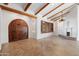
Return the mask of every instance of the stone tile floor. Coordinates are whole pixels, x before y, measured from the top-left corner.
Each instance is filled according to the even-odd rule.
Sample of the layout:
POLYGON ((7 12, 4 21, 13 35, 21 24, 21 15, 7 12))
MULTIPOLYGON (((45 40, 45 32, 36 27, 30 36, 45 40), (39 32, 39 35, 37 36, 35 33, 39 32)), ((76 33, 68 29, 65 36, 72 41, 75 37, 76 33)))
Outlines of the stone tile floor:
POLYGON ((1 57, 2 55, 5 56, 79 56, 79 41, 69 40, 65 40, 62 38, 57 36, 53 36, 53 37, 46 38, 37 40, 35 39, 27 39, 21 40, 14 42, 7 43, 3 45, 2 50, 0 52, 1 57))

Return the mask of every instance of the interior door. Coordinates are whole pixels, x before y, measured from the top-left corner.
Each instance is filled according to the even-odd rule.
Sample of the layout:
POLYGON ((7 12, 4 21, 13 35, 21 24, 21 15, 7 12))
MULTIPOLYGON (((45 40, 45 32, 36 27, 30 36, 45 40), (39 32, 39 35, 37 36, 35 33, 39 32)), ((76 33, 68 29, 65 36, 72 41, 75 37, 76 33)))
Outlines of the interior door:
POLYGON ((13 21, 12 21, 9 26, 9 40, 10 42, 15 41, 26 39, 28 38, 28 27, 26 23, 25 22, 25 21, 18 19, 13 21))

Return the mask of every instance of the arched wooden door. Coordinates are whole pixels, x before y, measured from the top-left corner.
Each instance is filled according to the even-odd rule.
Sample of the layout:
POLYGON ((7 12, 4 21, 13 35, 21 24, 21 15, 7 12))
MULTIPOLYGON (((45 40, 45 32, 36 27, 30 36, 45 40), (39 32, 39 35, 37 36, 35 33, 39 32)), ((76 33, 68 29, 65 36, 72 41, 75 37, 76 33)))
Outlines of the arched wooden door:
POLYGON ((13 20, 9 25, 9 42, 21 40, 29 38, 28 37, 28 26, 25 21, 24 21, 20 19, 15 19, 17 20, 13 20))

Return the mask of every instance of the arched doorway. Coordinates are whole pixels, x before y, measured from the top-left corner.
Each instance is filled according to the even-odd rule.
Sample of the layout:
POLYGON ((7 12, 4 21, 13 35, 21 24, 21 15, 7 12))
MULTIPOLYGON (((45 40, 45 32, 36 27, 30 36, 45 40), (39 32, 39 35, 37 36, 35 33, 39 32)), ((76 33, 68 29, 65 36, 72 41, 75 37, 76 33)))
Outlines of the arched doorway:
POLYGON ((9 25, 9 42, 21 40, 29 38, 28 37, 28 26, 24 20, 18 19, 16 19, 12 21, 9 25))

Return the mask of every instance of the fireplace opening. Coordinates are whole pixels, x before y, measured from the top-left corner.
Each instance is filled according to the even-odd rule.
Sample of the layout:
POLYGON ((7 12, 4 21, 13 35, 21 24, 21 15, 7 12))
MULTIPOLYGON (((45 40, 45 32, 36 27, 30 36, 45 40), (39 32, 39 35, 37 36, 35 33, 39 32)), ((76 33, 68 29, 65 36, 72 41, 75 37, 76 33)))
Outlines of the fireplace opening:
POLYGON ((67 32, 67 36, 70 36, 70 32, 67 32))

